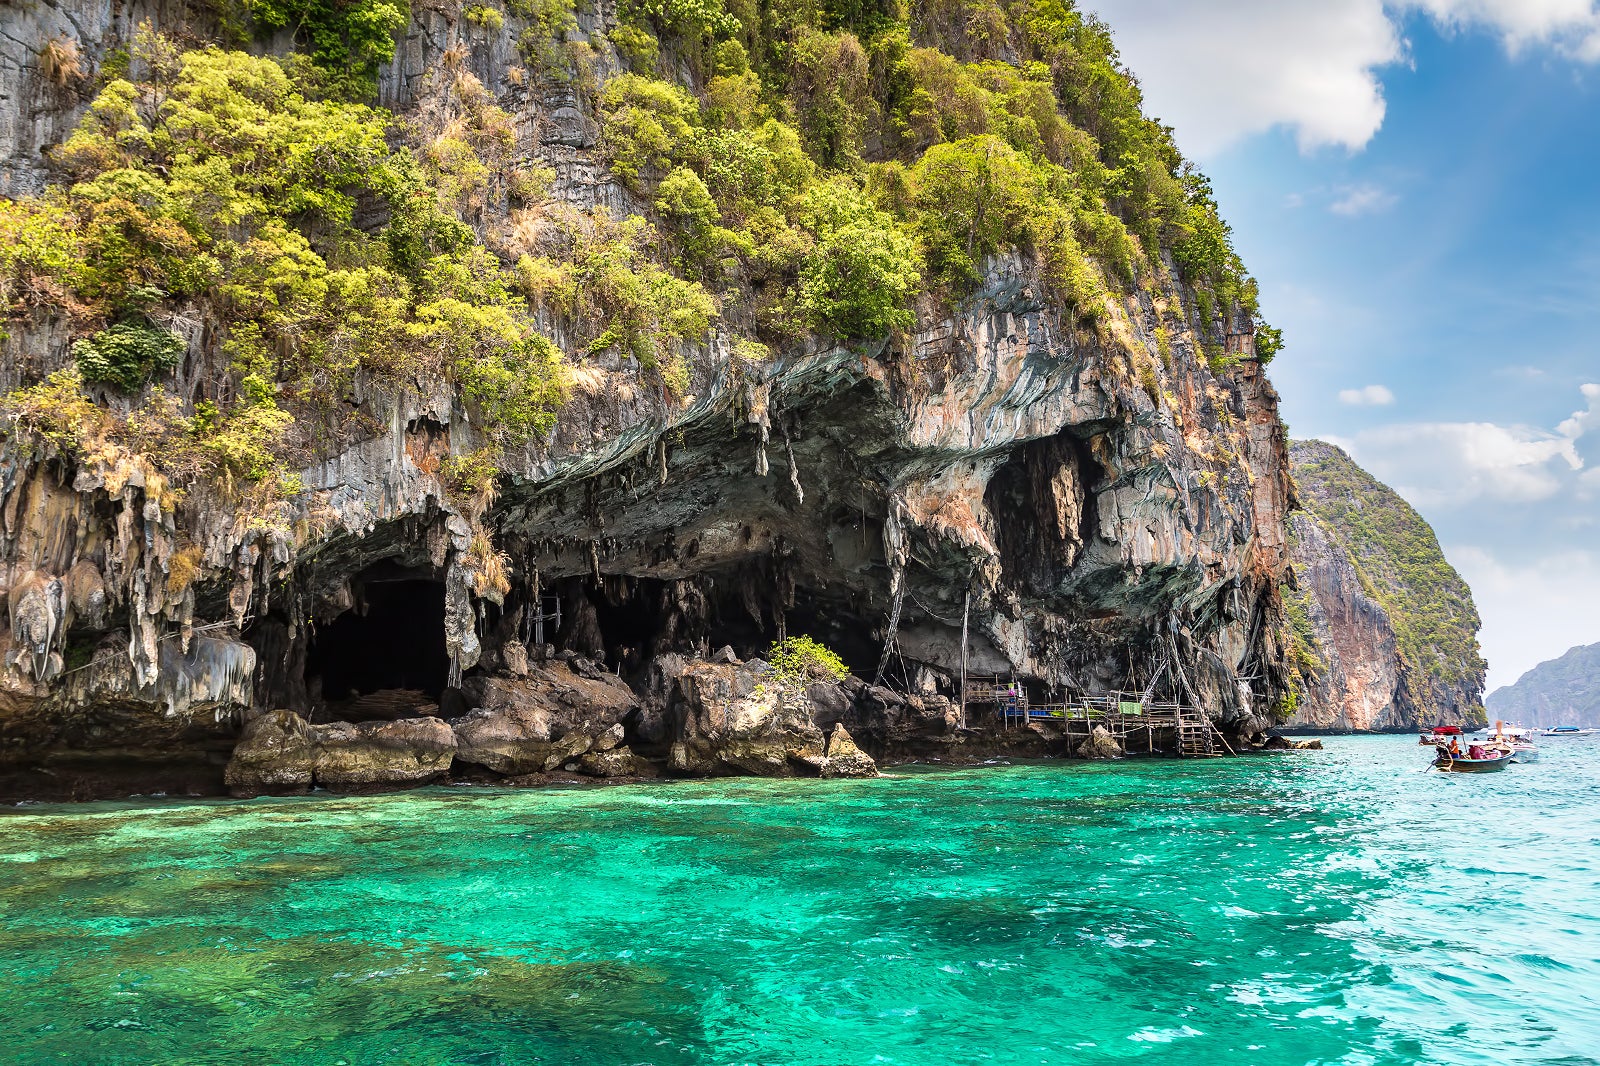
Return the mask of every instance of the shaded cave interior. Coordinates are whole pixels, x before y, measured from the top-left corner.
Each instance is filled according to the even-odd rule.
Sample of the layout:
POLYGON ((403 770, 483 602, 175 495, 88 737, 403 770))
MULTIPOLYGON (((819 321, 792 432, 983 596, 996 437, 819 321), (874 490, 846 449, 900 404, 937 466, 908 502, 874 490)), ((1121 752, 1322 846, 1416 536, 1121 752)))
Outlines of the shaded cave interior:
MULTIPOLYGON (((653 659, 669 651, 707 656, 727 645, 743 660, 762 655, 784 636, 808 635, 835 651, 856 676, 870 681, 877 673, 891 607, 882 532, 887 499, 860 493, 858 483, 811 478, 804 513, 821 523, 792 530, 806 542, 732 560, 678 579, 581 571, 572 561, 589 558, 588 541, 561 541, 518 559, 503 605, 474 601, 482 659, 463 676, 505 672, 505 648, 517 641, 535 658, 543 646, 585 659, 645 692, 653 659)), ((450 719, 469 709, 459 691, 450 687, 450 659, 445 644, 445 587, 443 570, 417 562, 404 542, 394 557, 370 563, 350 577, 342 611, 324 600, 313 625, 296 627, 279 611, 246 634, 260 654, 259 702, 304 713, 314 721, 357 721, 433 713, 450 719)), ((1082 428, 1014 447, 988 480, 982 501, 991 516, 1004 580, 1027 597, 1067 605, 1074 564, 1096 535, 1095 491, 1106 476, 1082 428)), ((960 602, 949 602, 950 588, 967 562, 934 544, 926 557, 913 544, 900 632, 919 625, 947 646, 941 666, 902 653, 889 656, 882 680, 896 690, 957 697, 957 669, 948 648, 960 646, 960 602)), ((750 513, 796 513, 777 501, 787 481, 761 478, 750 513)), ((1018 679, 1035 699, 1054 698, 1058 692, 1036 679, 1018 679)), ((695 557, 692 537, 679 559, 695 557)), ((971 639, 985 640, 975 624, 971 639)))
MULTIPOLYGON (((873 610, 845 590, 781 585, 761 561, 674 581, 618 575, 550 578, 536 595, 525 574, 517 574, 503 606, 481 603, 477 627, 483 658, 464 677, 502 671, 508 643, 519 642, 535 656, 540 632, 554 653, 581 656, 642 691, 654 657, 669 652, 708 655, 727 645, 741 658, 761 657, 782 636, 805 634, 835 650, 855 675, 870 679, 876 671, 882 642, 883 606, 873 610)), ((352 605, 331 619, 322 619, 291 637, 286 618, 273 614, 246 630, 261 662, 258 692, 275 706, 303 713, 313 722, 378 720, 435 713, 452 718, 468 709, 458 691, 449 687, 450 659, 445 640, 445 582, 428 568, 407 568, 385 559, 361 571, 350 581, 352 605)), ((894 688, 910 685, 916 666, 894 657, 884 679, 894 688)))

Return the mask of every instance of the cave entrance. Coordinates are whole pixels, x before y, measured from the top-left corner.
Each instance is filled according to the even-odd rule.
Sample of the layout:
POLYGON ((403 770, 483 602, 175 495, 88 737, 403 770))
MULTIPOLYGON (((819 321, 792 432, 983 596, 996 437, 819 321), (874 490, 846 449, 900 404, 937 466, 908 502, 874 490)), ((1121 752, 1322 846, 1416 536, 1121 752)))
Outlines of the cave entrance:
POLYGON ((445 588, 442 581, 402 574, 365 577, 358 582, 358 606, 317 629, 310 640, 305 673, 314 690, 319 687, 324 701, 335 703, 385 690, 419 691, 437 703, 448 682, 450 662, 444 639, 445 588))

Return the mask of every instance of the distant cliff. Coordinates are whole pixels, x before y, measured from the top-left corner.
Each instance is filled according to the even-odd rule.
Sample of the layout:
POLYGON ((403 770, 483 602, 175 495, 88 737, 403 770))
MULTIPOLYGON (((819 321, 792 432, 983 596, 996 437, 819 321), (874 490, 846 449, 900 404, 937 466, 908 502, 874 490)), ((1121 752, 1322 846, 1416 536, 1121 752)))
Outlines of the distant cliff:
POLYGON ((1431 528, 1404 500, 1357 465, 1341 449, 1317 440, 1291 444, 1292 470, 1303 509, 1291 517, 1294 584, 1283 591, 1295 635, 1293 655, 1297 677, 1291 726, 1367 730, 1407 729, 1438 723, 1482 722, 1485 667, 1476 638, 1480 623, 1468 586, 1444 558, 1431 528))
POLYGON ((1525 673, 1512 685, 1499 688, 1488 697, 1488 710, 1493 717, 1526 725, 1549 727, 1560 725, 1600 726, 1600 643, 1572 648, 1559 658, 1541 663, 1525 673))

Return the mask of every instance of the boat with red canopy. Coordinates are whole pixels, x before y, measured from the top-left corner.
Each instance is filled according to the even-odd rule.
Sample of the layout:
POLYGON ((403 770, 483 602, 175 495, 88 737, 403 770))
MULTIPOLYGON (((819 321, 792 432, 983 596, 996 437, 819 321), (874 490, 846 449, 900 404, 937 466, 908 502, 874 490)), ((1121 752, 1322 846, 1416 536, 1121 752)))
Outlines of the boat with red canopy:
POLYGON ((1422 734, 1419 739, 1419 745, 1426 746, 1437 745, 1442 742, 1448 744, 1449 738, 1463 736, 1462 728, 1455 726, 1436 726, 1430 732, 1422 734))

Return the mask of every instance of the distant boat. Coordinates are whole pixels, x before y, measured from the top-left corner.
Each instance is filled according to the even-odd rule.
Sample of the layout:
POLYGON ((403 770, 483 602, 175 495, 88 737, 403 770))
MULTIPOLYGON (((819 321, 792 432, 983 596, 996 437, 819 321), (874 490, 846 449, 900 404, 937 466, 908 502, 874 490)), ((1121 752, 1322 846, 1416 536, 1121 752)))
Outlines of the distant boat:
POLYGON ((1493 732, 1485 743, 1491 752, 1511 753, 1513 763, 1529 763, 1537 761, 1539 756, 1538 749, 1531 738, 1535 730, 1496 720, 1493 732))
POLYGON ((1582 728, 1575 726, 1558 726, 1553 728, 1544 730, 1540 735, 1544 737, 1576 737, 1589 736, 1600 733, 1600 729, 1592 728, 1582 728))

